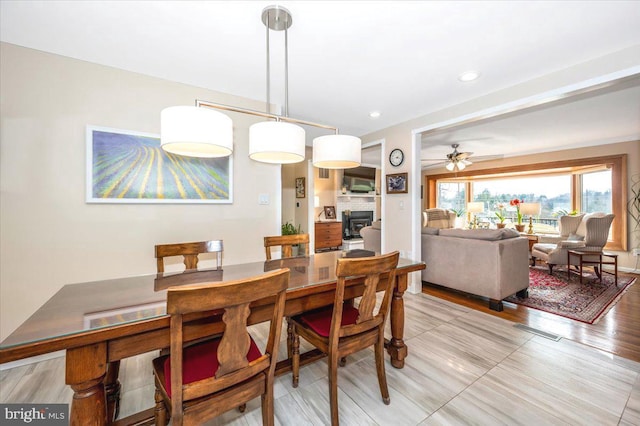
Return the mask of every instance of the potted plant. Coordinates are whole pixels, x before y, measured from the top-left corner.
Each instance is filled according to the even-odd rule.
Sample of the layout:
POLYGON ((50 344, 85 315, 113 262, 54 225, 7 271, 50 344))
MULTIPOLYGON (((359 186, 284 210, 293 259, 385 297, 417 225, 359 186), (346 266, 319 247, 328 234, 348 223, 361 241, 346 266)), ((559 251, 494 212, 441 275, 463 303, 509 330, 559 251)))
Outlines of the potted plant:
POLYGON ((452 211, 456 214, 455 224, 454 227, 457 228, 464 228, 464 218, 465 210, 464 208, 460 208, 458 209, 449 209, 452 211))
POLYGON ((505 208, 504 204, 500 203, 499 202, 496 206, 497 211, 495 212, 495 216, 499 219, 499 223, 496 224, 497 228, 504 228, 505 226, 505 222, 504 224, 505 219, 504 208, 505 208))
MULTIPOLYGON (((301 228, 300 224, 296 229, 295 225, 287 221, 287 222, 283 223, 281 227, 281 232, 283 236, 286 235, 296 235, 301 233, 301 228)), ((296 244, 292 246, 292 253, 293 257, 298 255, 299 246, 300 245, 296 244)))
POLYGON ((525 225, 523 224, 522 223, 522 214, 520 210, 520 206, 522 202, 524 201, 517 198, 515 198, 510 201, 510 205, 516 207, 516 214, 517 222, 515 226, 516 230, 519 232, 524 232, 525 225))

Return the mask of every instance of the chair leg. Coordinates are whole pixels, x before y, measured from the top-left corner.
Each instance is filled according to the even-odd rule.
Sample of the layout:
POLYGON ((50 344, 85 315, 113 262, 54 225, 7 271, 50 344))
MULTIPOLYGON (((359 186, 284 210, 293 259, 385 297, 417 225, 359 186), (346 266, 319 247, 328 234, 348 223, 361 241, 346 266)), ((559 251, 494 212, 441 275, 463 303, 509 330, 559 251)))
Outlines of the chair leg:
POLYGON ((384 336, 382 330, 381 330, 379 338, 375 346, 375 356, 376 368, 381 395, 383 400, 384 404, 389 405, 390 403, 390 399, 386 377, 384 358, 384 336))
POLYGON ((297 389, 299 382, 300 355, 299 349, 300 343, 299 336, 295 329, 295 325, 291 326, 292 336, 292 354, 291 358, 292 362, 292 386, 297 389))
POLYGON ((330 353, 328 358, 329 370, 328 378, 329 380, 330 405, 331 417, 331 422, 332 426, 339 426, 338 395, 338 386, 337 381, 338 377, 338 356, 334 353, 330 353))
POLYGON ((272 381, 266 384, 266 391, 261 397, 262 421, 263 425, 268 426, 274 426, 274 406, 273 385, 272 381))
POLYGON ((549 270, 549 275, 552 275, 553 269, 553 264, 548 264, 549 270))
POLYGON ((167 414, 166 407, 161 393, 157 388, 154 396, 155 398, 155 403, 156 403, 154 412, 155 424, 157 426, 167 426, 167 414))
POLYGON ((293 351, 292 346, 293 346, 294 334, 293 324, 289 322, 287 317, 287 353, 288 359, 292 358, 293 351))

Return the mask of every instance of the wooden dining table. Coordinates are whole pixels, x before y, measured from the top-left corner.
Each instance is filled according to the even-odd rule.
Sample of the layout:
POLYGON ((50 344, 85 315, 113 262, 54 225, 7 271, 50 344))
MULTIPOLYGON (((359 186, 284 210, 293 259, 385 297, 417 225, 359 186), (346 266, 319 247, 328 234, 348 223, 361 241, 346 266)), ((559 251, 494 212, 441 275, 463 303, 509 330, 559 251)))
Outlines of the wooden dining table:
MULTIPOLYGON (((169 317, 166 313, 166 288, 179 285, 226 281, 242 279, 280 268, 290 268, 290 281, 286 296, 285 316, 290 316, 333 303, 336 282, 335 271, 337 258, 366 256, 374 253, 357 250, 353 252, 336 251, 320 253, 310 256, 224 266, 224 268, 124 277, 92 282, 65 285, 29 318, 0 344, 0 364, 62 350, 66 351, 65 381, 74 391, 69 422, 73 425, 102 425, 112 423, 118 414, 120 386, 118 378, 120 360, 170 346, 169 317)), ((393 367, 402 368, 408 352, 404 339, 404 312, 403 295, 407 288, 408 274, 426 268, 423 262, 400 258, 390 313, 391 336, 386 345, 393 367)), ((219 311, 193 315, 185 325, 185 341, 195 340, 221 331, 222 324, 219 311)), ((269 321, 273 299, 265 299, 251 305, 250 324, 269 321)), ((363 286, 361 277, 348 280, 344 299, 354 298, 362 294, 363 286)), ((127 419, 118 420, 119 424, 139 423, 141 419, 153 416, 151 409, 127 419)), ((279 362, 277 373, 289 371, 290 363, 289 359, 279 362)), ((308 353, 300 363, 310 362, 323 354, 308 353)))

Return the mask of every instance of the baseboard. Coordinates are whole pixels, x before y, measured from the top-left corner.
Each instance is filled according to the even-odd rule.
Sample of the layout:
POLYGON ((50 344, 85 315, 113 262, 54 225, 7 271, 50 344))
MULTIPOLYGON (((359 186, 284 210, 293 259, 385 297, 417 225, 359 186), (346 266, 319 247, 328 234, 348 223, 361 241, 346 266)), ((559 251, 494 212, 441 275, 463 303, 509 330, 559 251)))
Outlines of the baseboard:
POLYGON ((54 352, 23 359, 18 360, 6 363, 0 365, 0 371, 2 371, 10 369, 44 361, 56 358, 65 356, 66 351, 64 350, 54 352))

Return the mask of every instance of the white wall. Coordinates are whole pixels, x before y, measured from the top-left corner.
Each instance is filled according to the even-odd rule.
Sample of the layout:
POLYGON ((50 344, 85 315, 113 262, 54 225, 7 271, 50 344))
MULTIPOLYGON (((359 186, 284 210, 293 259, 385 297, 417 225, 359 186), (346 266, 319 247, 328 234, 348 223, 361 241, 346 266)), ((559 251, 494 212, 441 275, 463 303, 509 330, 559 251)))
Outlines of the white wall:
POLYGON ((85 204, 85 128, 87 124, 159 134, 160 112, 164 107, 175 105, 193 105, 196 98, 261 110, 265 104, 207 90, 2 43, 0 47, 0 86, 2 91, 0 133, 0 338, 4 338, 65 284, 155 272, 154 244, 223 238, 225 246, 224 264, 264 260, 262 236, 280 234, 281 179, 279 166, 252 162, 248 157, 248 126, 260 119, 240 114, 229 114, 234 122, 234 203, 229 205, 125 204, 85 204), (258 194, 269 194, 270 205, 258 205, 258 194))

